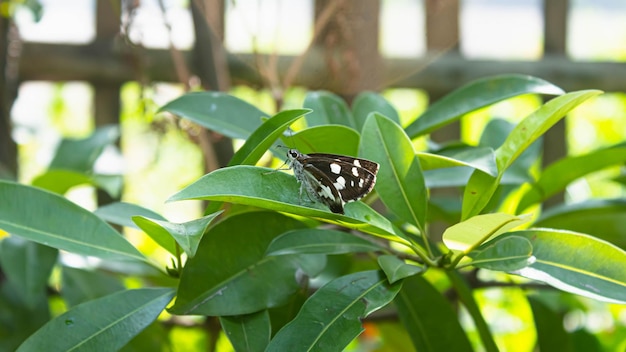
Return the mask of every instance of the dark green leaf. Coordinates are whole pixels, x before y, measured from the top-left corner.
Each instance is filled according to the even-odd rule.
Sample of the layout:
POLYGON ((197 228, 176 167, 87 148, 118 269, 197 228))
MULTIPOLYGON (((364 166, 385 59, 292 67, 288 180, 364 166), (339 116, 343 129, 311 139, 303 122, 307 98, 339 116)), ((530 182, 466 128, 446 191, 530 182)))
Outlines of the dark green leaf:
POLYGON ((377 113, 371 113, 363 128, 360 149, 360 154, 365 158, 380 163, 380 169, 377 178, 382 181, 377 183, 375 188, 383 203, 398 217, 422 230, 424 230, 427 204, 427 193, 419 160, 416 156, 410 139, 398 125, 386 117, 377 113))
POLYGON ((259 128, 255 130, 240 149, 235 154, 229 163, 229 166, 236 165, 255 165, 263 155, 291 124, 302 116, 309 113, 311 110, 303 109, 298 109, 294 110, 287 110, 280 112, 264 122, 259 128))
POLYGON ((335 124, 347 126, 356 129, 357 125, 352 114, 345 101, 338 96, 330 92, 324 91, 311 91, 306 96, 303 105, 304 108, 313 109, 312 113, 306 116, 307 123, 309 127, 331 124, 335 124))
POLYGON ((535 262, 515 273, 519 275, 544 282, 564 291, 603 301, 619 303, 626 303, 626 270, 626 252, 611 244, 588 235, 565 231, 544 229, 509 232, 501 237, 518 236, 527 238, 532 243, 535 262))
POLYGON ((298 256, 292 255, 264 257, 264 253, 268 245, 276 236, 287 231, 303 227, 302 223, 292 218, 273 212, 252 212, 235 215, 215 225, 202 239, 195 256, 187 261, 182 273, 175 305, 170 309, 177 314, 196 314, 216 316, 250 314, 271 307, 282 305, 299 288, 295 273, 302 265, 298 256))
POLYGON ((7 278, 17 290, 20 296, 29 308, 33 309, 41 302, 41 298, 45 297, 48 280, 58 256, 58 250, 14 236, 4 238, 0 243, 0 267, 7 278))
POLYGON ((145 288, 133 290, 123 291, 78 305, 50 321, 25 341, 17 351, 50 351, 50 342, 54 340, 54 348, 59 351, 77 351, 118 350, 127 343, 137 334, 154 321, 173 297, 173 290, 169 288, 145 288))
POLYGON ((206 128, 217 132, 231 138, 246 139, 261 125, 261 118, 269 116, 249 103, 227 94, 219 92, 192 92, 184 95, 164 105, 159 111, 167 111, 188 119, 206 128))
POLYGON ((260 312, 236 316, 223 316, 219 318, 222 327, 236 352, 245 352, 264 351, 270 340, 271 328, 269 315, 267 309, 260 312))
POLYGON ((542 351, 573 351, 572 341, 569 335, 565 330, 563 324, 563 316, 546 305, 538 299, 528 295, 528 301, 532 310, 537 334, 537 346, 542 351))
POLYGON ((33 308, 29 308, 24 301, 22 294, 9 282, 4 281, 0 286, 0 351, 15 351, 22 342, 47 322, 50 318, 48 298, 43 294, 40 295, 37 303, 33 308))
POLYGON ((0 202, 0 228, 12 234, 56 248, 79 254, 99 257, 106 259, 147 261, 145 257, 109 225, 88 211, 58 195, 35 188, 10 182, 0 181, 0 199, 12 201, 0 202))
POLYGON ((559 95, 564 93, 561 89, 546 81, 534 77, 522 75, 500 75, 474 81, 454 91, 433 104, 414 122, 406 128, 406 132, 412 139, 431 132, 439 128, 455 121, 465 114, 505 99, 529 93, 559 95))
POLYGON ((363 331, 361 320, 372 312, 388 304, 401 288, 400 284, 390 285, 382 272, 378 271, 367 271, 352 274, 335 279, 316 291, 305 303, 296 318, 277 333, 268 346, 267 351, 340 351, 344 348, 363 331))
POLYGON ((119 138, 119 130, 118 126, 110 125, 112 126, 104 126, 97 128, 91 136, 85 139, 63 139, 58 147, 55 155, 49 166, 50 169, 62 169, 85 173, 91 172, 96 161, 106 146, 111 145, 119 138))
POLYGON ((379 265, 386 275, 390 283, 394 283, 404 278, 418 274, 424 271, 426 268, 419 266, 405 263, 404 261, 393 255, 383 255, 378 257, 378 261, 379 265))
POLYGON ((457 316, 447 299, 442 296, 430 283, 420 276, 413 276, 403 280, 403 287, 393 302, 398 306, 398 312, 401 321, 411 337, 416 350, 429 352, 452 351, 473 351, 471 345, 460 324, 457 316))
POLYGON ((287 232, 275 238, 270 244, 267 250, 267 255, 304 254, 337 254, 380 251, 385 249, 382 247, 346 232, 326 229, 302 229, 287 232))
POLYGON ((313 203, 300 197, 300 186, 294 177, 288 174, 271 169, 241 165, 216 170, 206 175, 171 197, 169 201, 192 199, 200 199, 222 201, 238 204, 242 204, 304 216, 319 218, 325 221, 339 224, 345 227, 356 229, 402 243, 406 243, 402 233, 385 218, 361 202, 352 202, 345 205, 345 215, 331 213, 326 206, 317 203, 313 203))
POLYGON ((378 93, 367 91, 358 94, 352 104, 352 108, 357 130, 361 130, 369 114, 373 112, 377 112, 388 117, 399 125, 400 121, 398 113, 392 105, 378 93))

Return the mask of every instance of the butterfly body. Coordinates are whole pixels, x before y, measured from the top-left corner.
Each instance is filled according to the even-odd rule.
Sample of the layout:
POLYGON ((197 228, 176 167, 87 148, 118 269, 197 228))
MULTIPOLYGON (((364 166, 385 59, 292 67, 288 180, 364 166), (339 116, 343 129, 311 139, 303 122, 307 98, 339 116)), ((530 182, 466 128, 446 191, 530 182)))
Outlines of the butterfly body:
POLYGON ((377 163, 368 160, 341 155, 318 153, 304 154, 295 149, 290 149, 287 153, 289 167, 293 169, 294 175, 301 185, 300 192, 304 189, 312 199, 328 206, 333 213, 344 213, 343 207, 345 203, 360 199, 369 193, 374 187, 379 166, 377 163))

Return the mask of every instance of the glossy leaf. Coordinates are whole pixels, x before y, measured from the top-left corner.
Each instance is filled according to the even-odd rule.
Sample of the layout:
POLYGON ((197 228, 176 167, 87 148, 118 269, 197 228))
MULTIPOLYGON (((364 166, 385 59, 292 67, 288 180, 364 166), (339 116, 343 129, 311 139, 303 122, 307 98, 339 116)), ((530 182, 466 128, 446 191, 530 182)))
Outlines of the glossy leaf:
POLYGON ((297 149, 303 153, 327 153, 353 156, 357 156, 360 137, 357 131, 349 127, 338 125, 324 125, 307 128, 291 136, 287 136, 283 138, 284 143, 292 148, 297 149))
POLYGON ((70 170, 84 173, 93 171, 93 167, 96 161, 106 146, 111 145, 119 138, 119 127, 115 125, 110 125, 97 128, 92 135, 84 139, 63 139, 58 147, 55 155, 49 166, 49 169, 59 169, 70 170))
POLYGON ((400 319, 410 336, 417 351, 433 352, 446 351, 474 351, 459 321, 448 300, 421 276, 413 276, 404 280, 402 288, 394 300, 400 319))
POLYGON ((335 351, 342 350, 363 331, 361 319, 390 302, 401 288, 400 284, 390 285, 382 272, 378 271, 367 271, 350 274, 333 280, 316 291, 305 303, 296 318, 280 330, 271 341, 266 351, 335 351))
POLYGON ((312 113, 306 116, 307 123, 310 127, 322 125, 333 124, 343 125, 356 129, 357 124, 352 114, 345 101, 338 96, 328 91, 313 91, 306 94, 303 106, 304 108, 313 109, 312 113))
POLYGON ((529 217, 517 217, 509 214, 501 213, 494 213, 475 216, 469 219, 454 225, 446 229, 443 235, 443 242, 449 249, 461 251, 468 253, 482 243, 507 231, 527 221, 529 217))
POLYGON ((252 352, 256 351, 261 352, 265 350, 270 340, 271 330, 270 319, 267 309, 260 312, 236 316, 223 316, 219 318, 222 327, 226 335, 230 341, 235 351, 240 352, 252 352))
POLYGON ((518 270, 525 267, 535 261, 532 257, 532 245, 529 240, 523 237, 513 236, 508 237, 496 238, 486 243, 467 255, 473 259, 471 264, 476 267, 485 269, 501 271, 511 271, 518 270))
POLYGON ((167 221, 164 217, 153 211, 135 204, 120 202, 115 202, 103 206, 95 210, 94 214, 106 221, 113 224, 133 228, 139 228, 133 221, 132 216, 140 216, 163 221, 167 221))
POLYGON ((416 275, 426 270, 424 269, 426 268, 419 266, 405 263, 405 262, 394 255, 382 255, 377 258, 379 265, 384 272, 388 279, 390 283, 394 283, 400 280, 410 276, 416 275))
POLYGON ((366 91, 358 94, 352 104, 352 109, 356 125, 355 128, 360 131, 362 128, 369 114, 373 112, 377 112, 388 117, 399 125, 400 123, 399 115, 393 106, 384 98, 379 94, 374 92, 366 91))
POLYGON ((49 350, 51 341, 55 342, 55 350, 63 351, 118 350, 126 344, 136 335, 156 319, 173 297, 173 290, 169 288, 146 288, 142 289, 130 290, 120 292, 78 305, 50 321, 29 338, 18 348, 17 352, 34 351, 44 351, 49 350))
POLYGON ((383 182, 377 182, 375 188, 381 200, 396 216, 422 230, 424 230, 427 204, 427 193, 419 160, 415 155, 411 141, 397 124, 386 117, 377 113, 372 113, 368 118, 363 128, 360 149, 361 157, 380 163, 380 169, 377 178, 383 182))
POLYGON ((255 130, 240 149, 235 154, 229 163, 229 166, 236 165, 255 165, 263 155, 291 124, 304 115, 310 113, 310 110, 304 109, 296 109, 282 111, 265 121, 259 128, 255 130))
POLYGON ((263 117, 267 117, 268 115, 252 105, 240 99, 225 93, 219 92, 207 92, 194 92, 188 93, 172 101, 161 107, 159 111, 167 111, 171 113, 190 120, 206 128, 217 132, 230 138, 245 139, 249 137, 261 124, 263 117))
POLYGON ((0 228, 12 234, 56 248, 79 254, 99 257, 104 259, 127 260, 148 260, 115 230, 95 215, 64 198, 55 194, 35 188, 10 182, 0 181, 0 199, 12 200, 0 203, 0 228))
POLYGON ((622 164, 626 162, 626 147, 597 150, 585 155, 565 158, 557 161, 545 168, 536 183, 532 184, 532 188, 526 193, 520 201, 518 207, 518 213, 532 205, 544 201, 562 190, 573 181, 590 173, 598 171, 610 166, 622 164))
POLYGON ((385 249, 382 247, 346 232, 334 230, 313 228, 314 229, 302 229, 289 231, 275 238, 270 244, 267 250, 267 255, 304 254, 337 254, 381 251, 385 249))
POLYGON ((195 254, 200 241, 202 237, 213 220, 223 212, 218 210, 218 212, 184 223, 175 223, 142 217, 134 215, 133 220, 137 225, 160 245, 174 255, 177 255, 174 241, 177 242, 189 257, 193 257, 195 254))
POLYGON ((275 212, 253 212, 232 216, 217 224, 203 237, 195 256, 187 261, 181 276, 176 302, 171 311, 177 314, 195 314, 216 316, 249 314, 272 307, 280 306, 299 288, 295 273, 302 266, 301 259, 295 255, 274 256, 268 257, 264 256, 265 249, 276 236, 287 231, 303 227, 302 222, 275 212))
POLYGON ((562 229, 588 234, 609 242, 623 249, 626 249, 626 211, 626 199, 591 199, 583 202, 558 206, 551 208, 544 212, 540 216, 533 225, 535 227, 542 227, 562 229))
POLYGON ((538 229, 512 232, 501 236, 517 236, 524 237, 530 241, 533 247, 533 254, 535 261, 527 267, 519 270, 516 274, 532 279, 544 282, 564 291, 603 301, 619 303, 626 303, 626 270, 626 252, 611 244, 588 235, 566 231, 546 229, 538 229))
POLYGON ((441 127, 458 120, 461 116, 478 109, 512 97, 531 93, 540 94, 559 95, 564 93, 561 89, 544 80, 524 75, 500 75, 477 80, 470 83, 456 90, 434 103, 414 122, 406 128, 406 132, 412 139, 431 132, 441 127))
POLYGON ((59 250, 13 236, 3 238, 0 244, 0 268, 10 283, 11 282, 29 308, 35 308, 42 298, 46 296, 46 290, 49 277, 56 262, 59 250))
POLYGON ((498 177, 487 175, 477 170, 472 174, 465 189, 463 200, 462 219, 466 219, 472 216, 479 214, 490 201, 505 171, 527 148, 570 111, 585 101, 601 93, 597 90, 586 90, 573 92, 554 98, 526 117, 515 127, 504 142, 496 151, 496 161, 498 168, 498 177))
POLYGON ((332 213, 326 206, 300 198, 300 186, 293 176, 282 172, 271 169, 241 165, 216 170, 202 177, 195 182, 171 197, 169 201, 192 199, 200 199, 221 201, 252 206, 304 216, 317 218, 346 227, 356 229, 402 243, 408 242, 402 233, 385 218, 361 202, 352 202, 345 205, 345 215, 332 213))

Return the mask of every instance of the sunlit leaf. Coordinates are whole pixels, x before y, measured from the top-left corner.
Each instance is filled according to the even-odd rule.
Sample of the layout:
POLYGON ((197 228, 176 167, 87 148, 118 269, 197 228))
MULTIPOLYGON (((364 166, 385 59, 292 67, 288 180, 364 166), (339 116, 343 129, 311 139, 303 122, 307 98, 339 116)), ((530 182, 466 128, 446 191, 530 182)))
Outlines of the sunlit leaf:
POLYGON ((531 263, 534 259, 532 256, 532 245, 529 240, 523 237, 513 236, 508 237, 496 238, 486 243, 467 255, 473 259, 471 264, 476 267, 486 269, 502 271, 514 271, 525 267, 531 263))
POLYGON ((443 242, 449 249, 462 251, 467 253, 489 239, 499 235, 529 220, 528 217, 519 217, 503 213, 494 213, 475 216, 469 219, 449 227, 445 231, 443 235, 443 242))

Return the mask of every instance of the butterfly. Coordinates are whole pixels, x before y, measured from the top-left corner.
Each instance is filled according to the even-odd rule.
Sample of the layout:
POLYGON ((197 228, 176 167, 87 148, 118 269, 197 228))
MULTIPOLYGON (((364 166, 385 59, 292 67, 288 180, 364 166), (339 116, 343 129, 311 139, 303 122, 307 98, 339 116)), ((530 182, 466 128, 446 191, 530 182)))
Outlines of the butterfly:
POLYGON ((361 199, 373 189, 376 181, 376 175, 379 169, 379 164, 369 160, 347 156, 331 154, 318 153, 304 154, 295 149, 289 149, 287 153, 287 162, 294 175, 300 184, 300 196, 304 188, 312 199, 328 206, 333 213, 344 214, 344 204, 361 199))

